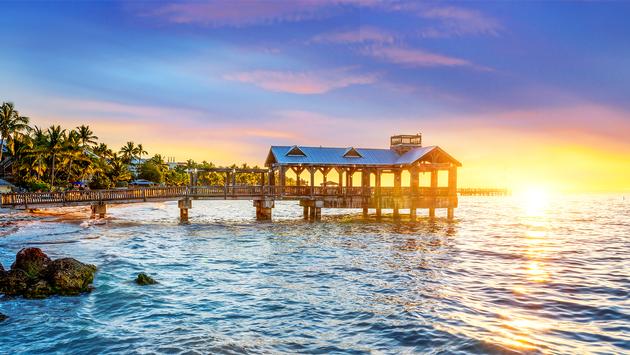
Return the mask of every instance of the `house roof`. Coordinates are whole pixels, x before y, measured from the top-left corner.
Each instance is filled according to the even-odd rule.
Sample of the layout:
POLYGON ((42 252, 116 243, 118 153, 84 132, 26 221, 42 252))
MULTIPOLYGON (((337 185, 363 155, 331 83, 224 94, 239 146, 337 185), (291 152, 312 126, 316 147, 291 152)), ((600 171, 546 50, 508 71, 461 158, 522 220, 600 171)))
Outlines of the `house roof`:
POLYGON ((0 179, 0 186, 4 186, 15 187, 14 185, 3 179, 0 179))
POLYGON ((350 165, 390 166, 397 165, 409 165, 418 161, 429 160, 437 162, 449 162, 461 167, 461 163, 437 146, 431 146, 414 148, 400 156, 394 149, 349 148, 286 146, 271 146, 265 165, 270 166, 274 164, 287 165, 295 165, 299 164, 310 165, 333 165, 337 166, 350 165), (354 149, 360 156, 346 156, 350 149, 354 149), (287 154, 290 152, 294 153, 297 147, 305 155, 287 154))

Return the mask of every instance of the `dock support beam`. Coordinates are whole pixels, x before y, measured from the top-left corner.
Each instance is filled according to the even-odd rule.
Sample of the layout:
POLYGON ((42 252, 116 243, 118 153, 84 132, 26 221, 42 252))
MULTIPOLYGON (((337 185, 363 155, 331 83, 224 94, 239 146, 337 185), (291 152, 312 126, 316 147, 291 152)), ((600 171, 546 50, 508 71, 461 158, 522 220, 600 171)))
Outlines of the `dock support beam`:
POLYGON ((180 223, 185 224, 189 222, 189 218, 188 211, 192 206, 192 202, 193 201, 188 198, 184 198, 184 199, 178 201, 178 206, 180 210, 180 223))
POLYGON ((304 218, 310 221, 317 221, 321 220, 321 210, 324 204, 324 201, 318 200, 300 200, 300 204, 304 209, 304 218))
POLYGON ((99 218, 105 218, 106 214, 107 206, 106 204, 101 202, 101 203, 92 204, 91 207, 91 218, 94 219, 98 217, 99 218))
POLYGON ((268 199, 261 200, 253 200, 253 204, 256 209, 256 219, 259 221, 268 221, 272 219, 272 210, 275 205, 274 200, 268 199))

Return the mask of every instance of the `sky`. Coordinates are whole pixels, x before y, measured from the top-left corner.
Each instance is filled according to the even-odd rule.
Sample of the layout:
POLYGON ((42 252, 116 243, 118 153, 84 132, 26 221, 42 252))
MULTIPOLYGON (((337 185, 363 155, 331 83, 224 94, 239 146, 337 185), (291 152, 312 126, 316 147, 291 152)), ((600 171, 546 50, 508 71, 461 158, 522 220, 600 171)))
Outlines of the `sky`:
POLYGON ((389 135, 423 133, 423 144, 440 146, 463 163, 459 176, 459 186, 537 187, 566 191, 630 191, 630 20, 630 2, 440 2, 357 0, 230 1, 123 1, 3 2, 0 24, 0 101, 10 101, 37 126, 88 124, 101 140, 116 148, 128 141, 144 144, 148 151, 183 161, 190 158, 222 165, 243 162, 262 165, 270 145, 297 145, 388 148, 389 135))

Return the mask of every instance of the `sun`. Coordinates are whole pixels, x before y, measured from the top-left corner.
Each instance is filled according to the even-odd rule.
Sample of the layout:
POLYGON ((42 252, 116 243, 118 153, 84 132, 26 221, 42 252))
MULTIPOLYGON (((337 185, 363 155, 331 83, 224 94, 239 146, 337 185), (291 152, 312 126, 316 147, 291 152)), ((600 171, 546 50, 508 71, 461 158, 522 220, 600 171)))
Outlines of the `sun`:
POLYGON ((544 214, 549 204, 550 194, 549 190, 543 186, 529 186, 525 188, 518 191, 516 195, 519 200, 520 204, 523 208, 528 216, 540 216, 544 214))

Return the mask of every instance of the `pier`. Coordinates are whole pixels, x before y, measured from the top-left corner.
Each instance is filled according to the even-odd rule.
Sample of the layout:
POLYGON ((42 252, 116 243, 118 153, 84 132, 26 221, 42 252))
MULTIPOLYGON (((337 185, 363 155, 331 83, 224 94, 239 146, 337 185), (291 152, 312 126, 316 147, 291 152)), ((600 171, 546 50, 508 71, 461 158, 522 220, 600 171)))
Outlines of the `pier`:
POLYGON ((18 193, 3 194, 1 207, 5 208, 28 209, 74 206, 91 206, 93 217, 105 217, 108 205, 151 202, 178 201, 181 222, 188 223, 188 210, 192 208, 194 200, 252 200, 257 220, 271 220, 276 200, 297 200, 303 208, 303 218, 311 220, 320 220, 322 208, 359 208, 367 218, 371 209, 378 219, 384 209, 392 209, 394 218, 400 218, 400 210, 408 210, 411 220, 416 218, 418 209, 427 209, 429 217, 434 218, 436 209, 447 209, 447 219, 454 219, 454 209, 458 206, 457 185, 457 169, 461 164, 437 146, 422 147, 420 134, 392 136, 390 142, 390 149, 378 149, 287 146, 271 146, 265 163, 266 169, 240 169, 218 168, 204 170, 224 174, 224 184, 220 186, 197 186, 197 171, 190 171, 190 185, 178 187, 159 187, 101 190, 74 190, 62 192, 18 193), (260 174, 260 185, 236 185, 237 174, 260 174), (446 171, 448 179, 447 186, 438 186, 439 171, 446 171), (430 174, 428 186, 420 186, 420 174, 430 174), (382 186, 383 177, 389 173, 394 186, 382 186), (295 177, 295 185, 287 185, 287 176, 291 172, 295 177), (333 170, 337 176, 337 182, 332 182, 327 179, 333 170), (408 186, 402 186, 403 171, 408 177, 408 186), (318 178, 322 181, 319 187, 315 184, 318 178), (307 175, 308 180, 302 180, 302 175, 307 175))

